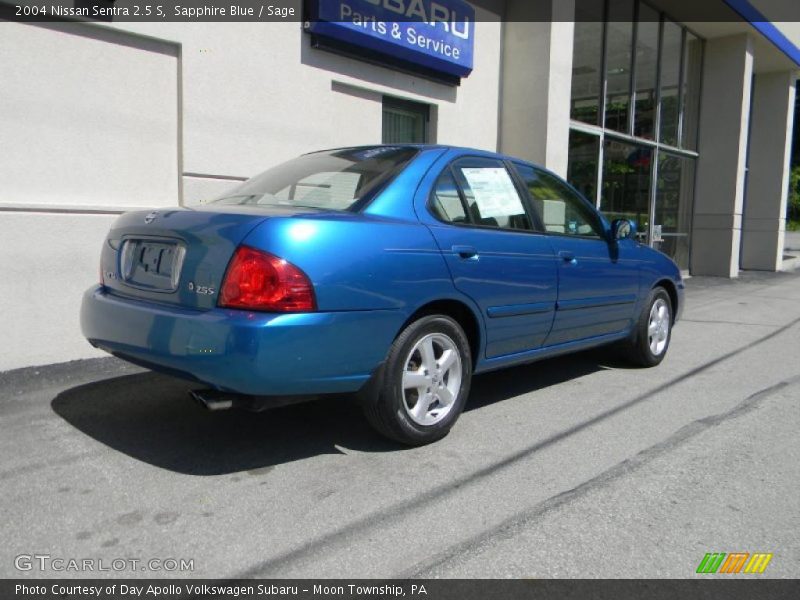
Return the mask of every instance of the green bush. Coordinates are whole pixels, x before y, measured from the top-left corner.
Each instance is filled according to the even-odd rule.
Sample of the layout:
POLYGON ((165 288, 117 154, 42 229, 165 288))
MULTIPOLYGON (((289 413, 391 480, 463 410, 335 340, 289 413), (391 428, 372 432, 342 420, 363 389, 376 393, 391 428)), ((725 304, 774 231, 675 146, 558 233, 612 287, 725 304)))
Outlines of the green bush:
POLYGON ((791 168, 789 196, 787 206, 787 222, 786 226, 787 230, 794 231, 800 230, 800 164, 791 168))

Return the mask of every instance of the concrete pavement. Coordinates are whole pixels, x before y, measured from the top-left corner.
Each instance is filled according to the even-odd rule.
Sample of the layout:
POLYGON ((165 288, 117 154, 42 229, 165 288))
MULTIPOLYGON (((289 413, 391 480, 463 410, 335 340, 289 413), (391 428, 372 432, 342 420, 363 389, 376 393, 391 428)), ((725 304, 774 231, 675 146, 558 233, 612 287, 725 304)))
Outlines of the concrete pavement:
POLYGON ((785 250, 796 253, 796 252, 800 252, 800 231, 785 231, 785 239, 784 246, 785 250))
POLYGON ((745 274, 737 281, 697 278, 688 282, 687 307, 665 362, 657 369, 634 369, 602 350, 476 377, 469 407, 447 439, 426 448, 402 449, 372 434, 356 407, 346 400, 318 402, 261 413, 206 413, 186 399, 192 385, 108 359, 0 374, 0 539, 0 577, 65 575, 56 571, 17 571, 14 558, 37 553, 66 558, 192 559, 193 572, 141 571, 68 573, 72 575, 266 577, 691 577, 706 552, 774 552, 765 577, 797 577, 800 572, 800 441, 800 274, 745 274))

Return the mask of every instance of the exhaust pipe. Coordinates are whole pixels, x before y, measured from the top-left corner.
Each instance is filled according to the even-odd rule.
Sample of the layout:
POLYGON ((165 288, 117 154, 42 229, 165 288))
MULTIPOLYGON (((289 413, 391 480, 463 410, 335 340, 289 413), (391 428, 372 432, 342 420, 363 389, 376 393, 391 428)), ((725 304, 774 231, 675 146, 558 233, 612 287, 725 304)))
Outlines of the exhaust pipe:
POLYGON ((318 399, 319 396, 252 396, 210 389, 202 389, 198 390, 192 390, 188 393, 194 401, 209 411, 219 411, 234 408, 244 409, 253 412, 261 412, 269 409, 286 406, 318 399))
POLYGON ((205 389, 203 390, 191 390, 190 395, 196 402, 205 408, 210 411, 219 411, 233 408, 233 396, 227 393, 211 389, 205 389))

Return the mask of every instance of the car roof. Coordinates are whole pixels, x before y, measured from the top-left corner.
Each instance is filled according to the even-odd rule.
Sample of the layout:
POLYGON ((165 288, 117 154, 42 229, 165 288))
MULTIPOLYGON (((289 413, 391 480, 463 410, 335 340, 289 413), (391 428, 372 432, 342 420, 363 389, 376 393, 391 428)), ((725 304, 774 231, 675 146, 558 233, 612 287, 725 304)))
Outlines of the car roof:
POLYGON ((402 144, 377 144, 339 147, 315 151, 307 154, 313 154, 325 152, 332 152, 346 150, 362 151, 384 147, 388 147, 402 149, 433 150, 443 150, 452 151, 457 155, 474 155, 488 157, 493 157, 502 160, 509 160, 529 165, 533 165, 534 163, 520 158, 493 151, 477 149, 477 148, 440 144, 414 144, 404 143, 402 144))

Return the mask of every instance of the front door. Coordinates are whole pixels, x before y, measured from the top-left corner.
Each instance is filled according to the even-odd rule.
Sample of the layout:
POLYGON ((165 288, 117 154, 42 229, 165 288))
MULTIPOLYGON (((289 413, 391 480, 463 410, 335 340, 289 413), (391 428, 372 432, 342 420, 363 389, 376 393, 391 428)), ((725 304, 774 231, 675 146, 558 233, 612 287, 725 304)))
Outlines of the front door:
POLYGON ((484 158, 461 158, 444 170, 435 186, 429 205, 438 222, 430 228, 446 260, 456 287, 479 305, 486 327, 486 357, 491 358, 527 351, 541 347, 553 324, 557 287, 557 266, 547 236, 534 230, 531 215, 511 175, 502 161, 484 158))
POLYGON ((553 327, 544 344, 550 346, 624 331, 632 325, 639 291, 639 276, 638 245, 631 240, 609 243, 602 219, 589 203, 570 187, 551 174, 527 165, 518 165, 517 170, 528 188, 534 208, 539 213, 558 263, 558 301, 553 327))

